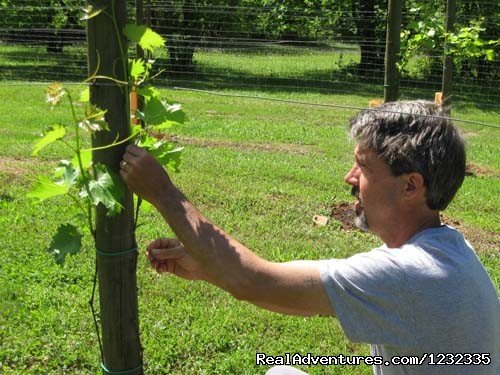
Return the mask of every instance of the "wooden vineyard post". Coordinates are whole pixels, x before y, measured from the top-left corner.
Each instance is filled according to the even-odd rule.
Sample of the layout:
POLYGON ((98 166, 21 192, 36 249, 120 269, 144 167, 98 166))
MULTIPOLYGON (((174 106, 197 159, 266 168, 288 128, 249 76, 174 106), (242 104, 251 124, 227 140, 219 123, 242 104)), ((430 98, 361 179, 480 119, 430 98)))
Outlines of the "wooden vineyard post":
MULTIPOLYGON (((442 86, 442 104, 444 109, 448 115, 450 115, 451 109, 451 100, 453 80, 453 67, 454 65, 453 58, 448 52, 448 48, 446 40, 445 42, 443 63, 442 86)), ((446 19, 446 26, 445 24, 446 33, 452 33, 454 30, 454 25, 456 14, 456 0, 447 0, 446 19)))
POLYGON ((399 100, 399 86, 400 84, 399 71, 397 67, 397 63, 399 59, 400 49, 400 37, 401 21, 402 7, 401 0, 388 0, 388 6, 386 40, 385 65, 384 94, 384 101, 385 103, 399 100))
MULTIPOLYGON (((132 194, 124 186, 125 192, 122 203, 123 211, 116 216, 108 217, 106 208, 99 204, 96 211, 96 251, 99 286, 99 294, 102 346, 102 368, 104 374, 125 373, 129 375, 142 374, 142 352, 139 333, 136 269, 137 263, 137 255, 134 228, 134 211, 132 194)), ((88 20, 87 31, 89 75, 108 77, 124 82, 128 81, 127 76, 127 43, 122 33, 127 17, 126 4, 125 0, 101 0, 91 2, 94 8, 104 8, 103 12, 88 20)), ((114 141, 127 138, 130 134, 129 86, 106 78, 96 78, 90 88, 90 102, 107 112, 105 118, 111 131, 97 132, 92 141, 93 148, 109 145, 114 141)), ((120 162, 124 153, 126 144, 122 144, 93 152, 93 162, 104 164, 118 176, 120 162)))

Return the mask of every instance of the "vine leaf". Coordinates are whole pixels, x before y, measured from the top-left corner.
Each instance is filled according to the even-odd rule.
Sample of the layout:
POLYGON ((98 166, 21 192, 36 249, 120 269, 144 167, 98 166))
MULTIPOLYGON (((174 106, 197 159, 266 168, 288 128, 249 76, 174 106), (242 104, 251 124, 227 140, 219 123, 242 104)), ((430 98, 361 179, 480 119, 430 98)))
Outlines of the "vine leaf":
POLYGON ((98 131, 106 130, 109 131, 109 127, 104 117, 108 110, 103 110, 98 107, 94 105, 88 105, 85 111, 85 119, 78 123, 79 127, 93 134, 98 131))
MULTIPOLYGON (((148 86, 138 88, 137 93, 145 98, 144 108, 142 112, 138 111, 137 116, 147 124, 157 126, 162 124, 164 129, 176 123, 184 124, 188 119, 180 104, 171 104, 166 101, 161 99, 161 93, 154 87, 148 86)), ((159 127, 154 130, 161 130, 159 127)))
POLYGON ((78 228, 70 224, 64 224, 59 226, 56 234, 52 237, 52 241, 49 247, 48 252, 53 255, 57 264, 63 265, 67 254, 74 255, 81 251, 81 241, 83 236, 78 230, 78 228))
POLYGON ((28 198, 38 199, 39 201, 43 201, 49 198, 67 193, 69 186, 59 184, 51 180, 45 176, 38 176, 37 182, 31 191, 26 194, 28 198))
POLYGON ((144 25, 127 24, 124 29, 124 33, 127 38, 132 42, 138 43, 141 48, 148 51, 152 52, 156 49, 162 48, 166 42, 161 35, 151 30, 151 29, 144 25))
POLYGON ((175 104, 171 105, 157 97, 153 96, 146 100, 144 107, 144 111, 137 113, 137 116, 147 124, 155 126, 156 130, 166 129, 172 126, 173 124, 178 123, 182 124, 187 121, 187 117, 179 104, 175 104))
POLYGON ((489 50, 485 50, 485 52, 486 60, 491 61, 495 60, 495 51, 492 49, 487 49, 489 50))
MULTIPOLYGON (((91 150, 80 150, 80 155, 83 169, 86 170, 92 165, 92 154, 91 150)), ((79 158, 75 155, 72 160, 72 164, 74 165, 78 165, 79 164, 78 159, 79 158)))
POLYGON ((136 82, 146 71, 146 67, 144 61, 141 59, 135 59, 130 61, 129 73, 130 75, 136 82))
POLYGON ((56 169, 54 175, 56 177, 62 177, 56 184, 67 187, 68 189, 75 184, 77 180, 79 175, 79 170, 75 169, 73 163, 69 161, 65 160, 61 160, 56 169))
POLYGON ((78 101, 81 103, 86 103, 90 101, 90 88, 88 87, 81 91, 81 92, 79 96, 78 101))
MULTIPOLYGON (((92 201, 95 206, 102 204, 108 209, 107 215, 112 216, 120 213, 123 207, 120 202, 123 199, 125 190, 123 184, 116 174, 112 172, 102 164, 96 164, 94 168, 94 174, 93 178, 89 180, 89 189, 92 201)), ((84 188, 80 193, 80 197, 87 198, 88 196, 87 192, 84 188)))
POLYGON ((158 161, 162 165, 169 170, 173 172, 179 172, 179 167, 181 163, 181 159, 180 158, 182 153, 183 147, 176 147, 170 143, 164 141, 160 141, 146 148, 158 161))
POLYGON ((63 125, 55 124, 47 129, 44 133, 42 138, 35 142, 33 151, 31 156, 38 156, 40 150, 58 140, 63 138, 66 134, 66 129, 63 125))
POLYGON ((158 89, 152 86, 148 85, 146 86, 140 87, 137 89, 137 93, 147 99, 154 97, 160 98, 160 93, 158 89))
POLYGON ((58 104, 59 104, 62 98, 66 93, 63 86, 60 83, 56 82, 47 87, 46 94, 46 102, 50 104, 52 108, 58 104))

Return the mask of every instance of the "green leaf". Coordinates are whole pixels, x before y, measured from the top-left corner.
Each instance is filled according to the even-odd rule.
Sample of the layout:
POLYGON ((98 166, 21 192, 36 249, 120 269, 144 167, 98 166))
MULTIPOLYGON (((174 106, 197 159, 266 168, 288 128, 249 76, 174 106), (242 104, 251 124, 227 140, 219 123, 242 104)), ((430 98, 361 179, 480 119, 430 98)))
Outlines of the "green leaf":
POLYGON ((63 138, 66 134, 66 128, 62 125, 57 124, 48 128, 44 133, 42 138, 35 142, 34 147, 32 154, 33 156, 37 156, 40 150, 58 140, 63 138))
POLYGON ((158 125, 162 123, 166 120, 167 113, 165 108, 163 104, 159 98, 155 97, 152 97, 146 101, 143 112, 144 113, 145 121, 149 124, 154 125, 158 125))
POLYGON ((66 92, 64 88, 60 83, 56 82, 47 87, 46 94, 46 102, 50 104, 53 107, 58 104, 59 104, 62 98, 66 93, 66 92))
POLYGON ((58 227, 57 233, 53 236, 52 241, 49 247, 48 252, 53 255, 57 264, 63 265, 67 254, 74 255, 81 251, 82 243, 81 244, 82 235, 75 226, 69 224, 65 224, 58 227))
MULTIPOLYGON (((89 150, 80 151, 80 155, 82 162, 82 166, 84 170, 86 170, 91 166, 92 162, 92 152, 89 150)), ((79 167, 78 159, 76 155, 75 155, 72 160, 72 164, 77 166, 79 167)))
POLYGON ((82 103, 86 103, 90 101, 90 88, 88 87, 84 89, 80 94, 78 101, 82 103))
POLYGON ((62 177, 56 184, 67 187, 68 189, 76 183, 79 175, 79 171, 73 167, 72 162, 65 160, 61 160, 56 169, 54 175, 56 177, 62 177))
POLYGON ((487 49, 489 50, 485 50, 485 52, 486 60, 491 61, 495 60, 495 51, 492 49, 487 49))
POLYGON ((144 132, 141 136, 137 144, 140 147, 149 150, 155 147, 155 145, 158 141, 157 139, 146 132, 144 132))
POLYGON ((408 23, 407 28, 415 30, 418 29, 419 25, 417 21, 413 20, 408 23))
POLYGON ((124 33, 127 38, 132 42, 138 43, 141 48, 148 51, 152 52, 156 49, 162 48, 165 42, 163 37, 146 26, 144 25, 127 24, 124 29, 124 33))
POLYGON ((141 87, 137 89, 137 93, 147 99, 154 98, 152 97, 158 98, 161 96, 159 90, 152 86, 144 86, 146 87, 141 87))
POLYGON ((179 168, 181 161, 180 157, 183 149, 183 147, 176 147, 172 144, 165 141, 159 141, 151 147, 145 147, 157 160, 161 164, 170 171, 175 172, 179 172, 179 168))
POLYGON ((38 199, 40 202, 49 198, 67 193, 69 187, 64 185, 58 184, 51 180, 45 176, 39 176, 37 182, 33 188, 27 193, 27 197, 29 198, 38 199))
POLYGON ((175 122, 166 120, 168 121, 166 121, 158 125, 156 125, 150 126, 151 129, 158 132, 164 130, 171 128, 175 123, 175 122))
POLYGON ((187 121, 187 117, 179 104, 175 104, 171 105, 161 100, 157 97, 152 97, 147 99, 143 110, 144 121, 149 125, 161 125, 165 127, 169 127, 173 123, 183 123, 187 121))
POLYGON ((187 117, 180 104, 170 104, 166 103, 166 109, 169 115, 169 120, 178 123, 182 124, 186 122, 188 120, 187 117))
MULTIPOLYGON (((104 164, 97 164, 93 167, 95 174, 89 182, 89 188, 93 204, 97 206, 102 203, 108 210, 108 216, 112 216, 117 214, 121 211, 123 207, 120 202, 123 200, 125 190, 123 183, 116 173, 111 172, 104 164)), ((88 196, 87 191, 83 188, 79 195, 84 198, 88 196)))
POLYGON ((103 110, 96 106, 92 104, 86 107, 85 113, 86 117, 79 123, 79 127, 93 134, 98 131, 106 130, 109 131, 109 126, 105 120, 105 115, 107 112, 107 110, 103 110))
POLYGON ((135 135, 139 134, 143 130, 141 125, 136 125, 132 124, 130 127, 131 131, 131 135, 135 135))
POLYGON ((146 68, 143 60, 141 59, 137 59, 133 60, 130 60, 130 66, 129 71, 130 69, 130 75, 133 79, 137 81, 140 77, 142 75, 146 72, 146 68))

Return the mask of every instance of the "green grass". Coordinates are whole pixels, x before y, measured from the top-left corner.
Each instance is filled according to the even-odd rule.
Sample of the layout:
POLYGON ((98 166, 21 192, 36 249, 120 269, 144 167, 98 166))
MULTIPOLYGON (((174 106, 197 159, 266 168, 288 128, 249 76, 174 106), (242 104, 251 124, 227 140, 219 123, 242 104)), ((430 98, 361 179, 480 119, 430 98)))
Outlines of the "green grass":
POLYGON ((195 55, 195 64, 199 64, 206 68, 210 68, 215 69, 223 67, 231 67, 239 72, 239 73, 254 77, 262 76, 264 77, 287 78, 293 78, 299 76, 314 76, 315 73, 327 71, 333 72, 347 65, 359 62, 359 51, 357 48, 345 49, 339 51, 333 50, 325 50, 297 48, 291 48, 289 47, 285 49, 256 51, 251 52, 226 50, 227 51, 204 51, 195 55), (314 61, 313 65, 310 61, 314 61))
MULTIPOLYGON (((326 228, 312 225, 313 214, 329 215, 334 204, 352 200, 342 178, 352 163, 352 145, 347 138, 346 123, 356 111, 288 104, 262 100, 213 96, 199 93, 164 90, 167 97, 182 103, 190 118, 189 124, 172 130, 186 146, 181 173, 173 176, 176 183, 207 217, 259 254, 271 260, 318 259, 346 256, 375 247, 380 241, 368 234, 342 231, 334 220, 326 228)), ((0 343, 0 374, 99 374, 98 348, 90 311, 87 304, 91 290, 94 261, 93 246, 86 238, 84 253, 68 258, 64 267, 57 267, 45 251, 58 224, 70 219, 76 211, 68 200, 56 199, 42 205, 36 205, 24 197, 36 175, 47 172, 61 158, 70 156, 61 145, 50 146, 39 160, 31 157, 31 144, 47 124, 70 121, 68 109, 63 106, 51 112, 44 103, 43 86, 0 86, 5 111, 0 120, 0 252, 0 343)), ((138 268, 140 322, 146 372, 152 374, 263 374, 267 368, 254 366, 256 352, 278 355, 297 352, 330 355, 368 355, 368 345, 348 343, 336 319, 287 317, 261 310, 251 305, 234 300, 225 293, 205 283, 191 283, 168 276, 160 277, 153 273, 141 253, 138 268)), ((469 160, 488 172, 467 178, 456 199, 445 214, 481 235, 473 241, 498 290, 500 279, 499 249, 500 176, 499 129, 458 124, 467 137, 469 160)), ((284 91, 265 94, 270 97, 333 104, 367 105, 366 95, 343 96, 284 91)), ((137 235, 141 251, 151 239, 171 233, 157 212, 143 213, 137 235)), ((453 115, 478 121, 495 123, 499 113, 482 111, 474 107, 461 107, 453 115)), ((314 367, 303 368, 312 374, 371 374, 370 367, 314 367)), ((226 94, 252 94, 248 92, 227 90, 226 94)))
MULTIPOLYGON (((159 76, 158 80, 171 86, 211 89, 231 89, 273 93, 285 91, 302 95, 306 92, 351 95, 370 99, 383 97, 384 89, 383 66, 364 68, 364 72, 359 71, 360 51, 359 46, 353 44, 326 42, 320 45, 301 45, 279 44, 268 42, 237 45, 223 45, 219 48, 196 49, 193 57, 194 65, 192 71, 184 72, 182 67, 168 67, 168 51, 158 54, 155 65, 159 69, 177 72, 169 74, 164 73, 159 76)), ((63 53, 48 53, 44 45, 30 46, 2 44, 0 48, 0 80, 43 81, 61 81, 84 80, 86 72, 86 53, 84 44, 77 44, 65 47, 63 53)), ((463 78, 455 77, 453 88, 453 102, 462 106, 482 106, 483 111, 498 112, 499 93, 495 78, 487 79, 463 78)), ((441 79, 438 73, 429 73, 425 68, 435 57, 421 56, 411 60, 409 72, 403 73, 401 80, 401 97, 405 99, 425 98, 433 99, 435 91, 440 91, 441 79)), ((130 49, 130 55, 135 54, 134 50, 130 49)))

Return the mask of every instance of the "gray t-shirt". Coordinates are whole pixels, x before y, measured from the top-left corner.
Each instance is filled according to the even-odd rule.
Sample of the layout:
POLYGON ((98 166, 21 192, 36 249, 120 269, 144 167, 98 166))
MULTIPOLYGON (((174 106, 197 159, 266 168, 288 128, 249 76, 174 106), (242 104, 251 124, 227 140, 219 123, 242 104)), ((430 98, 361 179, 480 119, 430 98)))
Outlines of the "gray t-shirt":
POLYGON ((389 248, 385 245, 368 252, 355 255, 347 259, 321 261, 321 278, 335 312, 346 335, 351 341, 371 344, 372 355, 383 356, 385 362, 396 356, 423 356, 427 352, 426 366, 408 365, 373 366, 375 374, 440 374, 482 374, 500 375, 500 303, 494 286, 485 269, 469 244, 458 231, 446 225, 419 232, 400 248, 389 248), (443 362, 480 363, 488 362, 487 356, 442 356, 447 353, 487 353, 491 361, 491 365, 428 365, 429 360, 435 363, 443 362))

